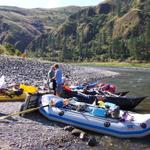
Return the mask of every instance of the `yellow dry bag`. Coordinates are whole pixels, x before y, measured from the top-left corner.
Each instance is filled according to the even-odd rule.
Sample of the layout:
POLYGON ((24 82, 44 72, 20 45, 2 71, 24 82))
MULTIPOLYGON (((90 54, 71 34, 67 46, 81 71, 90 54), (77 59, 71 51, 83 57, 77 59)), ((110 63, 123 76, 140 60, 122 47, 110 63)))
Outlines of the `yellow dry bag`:
POLYGON ((24 92, 31 93, 33 94, 38 92, 38 88, 34 86, 24 85, 26 84, 20 84, 20 88, 24 90, 24 92))
POLYGON ((99 106, 98 104, 98 106, 102 108, 103 107, 105 107, 105 103, 102 101, 98 101, 99 106))

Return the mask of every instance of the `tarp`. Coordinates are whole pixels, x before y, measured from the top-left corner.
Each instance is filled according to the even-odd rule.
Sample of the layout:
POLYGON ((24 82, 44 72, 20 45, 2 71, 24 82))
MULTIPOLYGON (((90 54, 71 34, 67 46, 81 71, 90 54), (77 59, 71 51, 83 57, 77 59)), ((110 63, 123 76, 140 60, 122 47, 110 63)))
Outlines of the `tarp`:
POLYGON ((6 87, 5 76, 3 74, 2 77, 0 79, 0 89, 5 89, 6 87))

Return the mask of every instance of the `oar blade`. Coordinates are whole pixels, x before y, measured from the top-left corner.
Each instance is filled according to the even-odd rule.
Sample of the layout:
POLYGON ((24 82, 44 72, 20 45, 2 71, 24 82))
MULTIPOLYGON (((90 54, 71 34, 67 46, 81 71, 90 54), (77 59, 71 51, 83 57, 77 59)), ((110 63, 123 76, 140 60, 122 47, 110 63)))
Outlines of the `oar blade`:
POLYGON ((49 106, 50 105, 44 105, 46 106, 41 106, 34 108, 27 109, 22 111, 10 114, 5 116, 1 116, 0 119, 1 120, 6 119, 13 116, 18 115, 25 113, 27 113, 35 111, 41 108, 49 106))

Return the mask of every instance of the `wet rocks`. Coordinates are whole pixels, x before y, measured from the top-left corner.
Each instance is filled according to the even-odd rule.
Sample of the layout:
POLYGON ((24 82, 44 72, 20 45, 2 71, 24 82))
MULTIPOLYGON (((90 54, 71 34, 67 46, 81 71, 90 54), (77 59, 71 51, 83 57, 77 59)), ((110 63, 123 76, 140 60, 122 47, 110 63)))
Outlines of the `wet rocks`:
POLYGON ((80 136, 80 135, 82 132, 82 130, 76 128, 72 130, 71 134, 75 136, 80 136))
POLYGON ((89 146, 95 146, 97 143, 96 139, 93 137, 91 139, 90 137, 87 143, 89 146))
POLYGON ((86 133, 82 131, 80 134, 80 136, 79 136, 81 140, 86 141, 88 137, 87 133, 86 133))
POLYGON ((65 131, 68 131, 70 132, 75 128, 71 126, 66 126, 63 128, 65 131))
POLYGON ((87 142, 87 145, 90 146, 95 146, 97 143, 96 139, 93 135, 92 137, 87 134, 87 133, 80 129, 76 128, 75 128, 71 131, 70 131, 72 135, 73 135, 80 138, 82 141, 87 142))

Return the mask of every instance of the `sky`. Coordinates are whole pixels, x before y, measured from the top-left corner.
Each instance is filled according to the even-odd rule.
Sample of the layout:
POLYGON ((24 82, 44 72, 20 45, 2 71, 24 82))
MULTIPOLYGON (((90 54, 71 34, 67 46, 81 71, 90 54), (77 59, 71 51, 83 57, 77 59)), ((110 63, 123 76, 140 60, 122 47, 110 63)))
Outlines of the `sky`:
POLYGON ((15 6, 25 8, 53 8, 67 6, 73 5, 80 6, 89 6, 96 5, 103 1, 104 0, 0 0, 0 6, 15 6))

